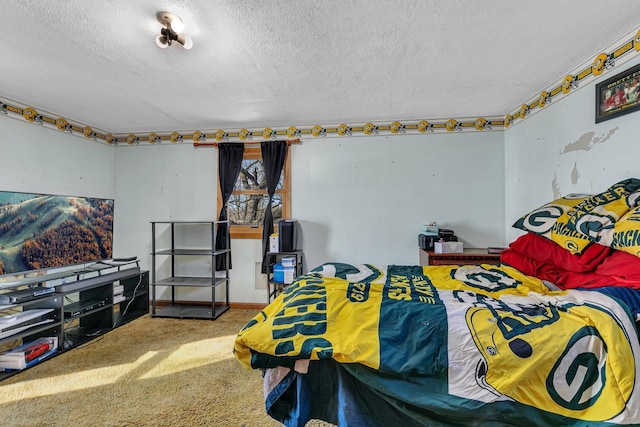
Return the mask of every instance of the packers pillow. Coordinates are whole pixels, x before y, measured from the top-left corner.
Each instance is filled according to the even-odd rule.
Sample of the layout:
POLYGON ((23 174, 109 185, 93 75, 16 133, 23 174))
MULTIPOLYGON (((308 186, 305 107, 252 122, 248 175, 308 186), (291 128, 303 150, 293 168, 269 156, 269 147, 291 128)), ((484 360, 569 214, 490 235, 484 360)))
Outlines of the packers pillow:
MULTIPOLYGON (((557 234, 568 235, 577 232, 583 234, 587 239, 605 246, 611 246, 614 232, 614 225, 620 218, 639 204, 640 200, 640 180, 633 178, 616 183, 603 192, 592 196, 572 207, 565 214, 567 218, 563 222, 567 229, 557 234)), ((551 240, 556 241, 553 230, 551 240)), ((560 228, 557 223, 553 228, 560 228)))
POLYGON ((640 257, 640 207, 631 210, 616 222, 614 226, 611 241, 611 247, 635 256, 640 257))
POLYGON ((565 226, 569 218, 567 214, 572 208, 591 197, 591 195, 581 194, 569 194, 565 196, 548 203, 524 215, 513 224, 513 227, 542 236, 553 241, 573 253, 581 253, 592 242, 585 236, 578 232, 572 231, 565 226))
POLYGON ((621 217, 640 204, 640 179, 630 178, 616 183, 603 192, 593 195, 571 194, 544 205, 519 219, 513 226, 548 238, 573 254, 580 254, 593 242, 606 246, 612 246, 612 241, 614 237, 614 226, 621 217))

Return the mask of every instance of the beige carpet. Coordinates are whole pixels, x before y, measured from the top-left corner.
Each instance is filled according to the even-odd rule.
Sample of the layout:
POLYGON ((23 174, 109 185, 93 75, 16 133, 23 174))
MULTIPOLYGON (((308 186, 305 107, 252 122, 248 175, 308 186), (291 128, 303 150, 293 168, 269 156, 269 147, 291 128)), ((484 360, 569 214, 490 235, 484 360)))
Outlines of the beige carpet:
MULTIPOLYGON (((240 366, 232 354, 233 340, 240 328, 256 314, 255 310, 231 309, 216 321, 154 318, 146 316, 119 328, 80 347, 64 353, 0 382, 0 426, 207 426, 280 426, 281 424, 267 416, 264 406, 260 371, 249 371, 240 366)), ((312 421, 307 426, 330 426, 324 422, 312 421)))

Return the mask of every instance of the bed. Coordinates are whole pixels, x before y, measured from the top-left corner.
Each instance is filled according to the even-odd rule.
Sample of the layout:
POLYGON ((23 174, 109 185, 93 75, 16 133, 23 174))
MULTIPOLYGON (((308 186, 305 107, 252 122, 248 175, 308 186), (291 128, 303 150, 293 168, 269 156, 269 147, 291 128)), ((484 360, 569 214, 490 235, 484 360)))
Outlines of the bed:
POLYGON ((637 325, 640 312, 640 236, 640 180, 628 179, 617 183, 598 195, 566 195, 522 216, 513 226, 525 232, 502 252, 500 265, 427 266, 324 263, 298 279, 239 332, 233 349, 237 360, 245 367, 263 372, 267 413, 287 426, 303 426, 313 418, 343 426, 423 426, 640 425, 640 350, 637 325))

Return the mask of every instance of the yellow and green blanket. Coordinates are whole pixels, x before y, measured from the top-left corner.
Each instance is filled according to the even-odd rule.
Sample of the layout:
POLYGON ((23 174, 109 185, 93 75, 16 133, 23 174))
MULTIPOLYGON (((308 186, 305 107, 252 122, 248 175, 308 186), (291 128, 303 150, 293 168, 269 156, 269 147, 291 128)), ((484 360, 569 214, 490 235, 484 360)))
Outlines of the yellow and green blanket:
POLYGON ((236 338, 234 352, 239 362, 247 368, 266 369, 281 366, 293 369, 298 360, 330 360, 357 380, 357 385, 342 381, 325 395, 343 394, 356 387, 359 398, 349 404, 357 409, 334 415, 296 409, 306 399, 315 399, 307 391, 318 387, 301 387, 306 377, 293 371, 286 384, 299 387, 297 392, 285 392, 285 387, 278 388, 275 396, 267 396, 267 409, 278 400, 288 398, 289 415, 276 417, 288 425, 304 425, 304 417, 312 416, 336 423, 352 421, 356 425, 380 425, 382 418, 371 406, 381 399, 393 407, 395 417, 406 417, 406 425, 455 425, 457 420, 463 425, 579 425, 640 424, 639 355, 640 349, 634 323, 625 305, 596 291, 552 291, 542 282, 505 265, 459 266, 382 266, 329 263, 299 278, 243 328, 236 338), (361 391, 362 383, 373 393, 370 399, 361 391))

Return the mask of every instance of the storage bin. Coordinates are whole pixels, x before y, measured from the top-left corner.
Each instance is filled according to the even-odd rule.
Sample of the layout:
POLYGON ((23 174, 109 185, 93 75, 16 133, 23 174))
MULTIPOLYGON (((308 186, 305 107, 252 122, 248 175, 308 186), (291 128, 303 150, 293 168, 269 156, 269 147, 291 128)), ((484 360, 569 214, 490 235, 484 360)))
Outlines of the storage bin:
POLYGON ((273 281, 279 283, 284 283, 284 276, 285 270, 284 266, 280 263, 276 263, 273 267, 273 281))

